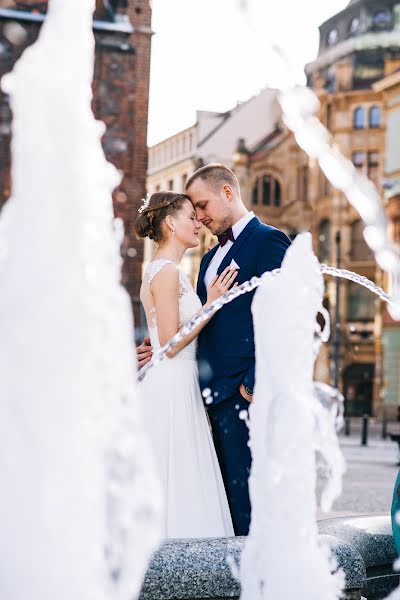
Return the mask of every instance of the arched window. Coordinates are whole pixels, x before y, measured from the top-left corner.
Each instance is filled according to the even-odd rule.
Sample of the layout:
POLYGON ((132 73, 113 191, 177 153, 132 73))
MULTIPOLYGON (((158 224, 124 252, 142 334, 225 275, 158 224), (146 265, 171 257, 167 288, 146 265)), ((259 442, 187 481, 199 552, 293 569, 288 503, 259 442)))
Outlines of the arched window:
POLYGON ((263 180, 263 192, 262 197, 263 205, 270 205, 271 203, 271 177, 267 175, 264 175, 263 180))
POLYGON ((319 235, 319 258, 320 262, 325 263, 330 261, 330 222, 327 218, 321 222, 320 226, 319 235))
POLYGON ((372 106, 369 112, 369 127, 372 128, 379 128, 381 125, 381 111, 379 106, 372 106))
POLYGON ((358 32, 360 28, 361 22, 360 18, 358 17, 353 17, 350 22, 349 27, 349 32, 350 34, 354 34, 358 32))
POLYGON ((354 129, 364 129, 365 127, 365 109, 362 107, 357 107, 354 111, 354 129))
POLYGON ((335 27, 334 29, 330 30, 327 37, 327 42, 329 46, 334 46, 339 40, 339 34, 337 29, 335 27))
POLYGON ((254 205, 258 204, 258 179, 256 179, 253 185, 252 194, 252 204, 254 205))
MULTIPOLYGON (((282 199, 282 191, 280 182, 272 176, 265 174, 262 179, 262 204, 265 206, 269 206, 280 207, 282 199)), ((254 196, 254 189, 253 194, 254 196)))
POLYGON ((351 238, 350 257, 352 261, 369 261, 373 260, 373 256, 372 252, 366 243, 363 234, 363 224, 361 220, 357 220, 351 224, 351 238))

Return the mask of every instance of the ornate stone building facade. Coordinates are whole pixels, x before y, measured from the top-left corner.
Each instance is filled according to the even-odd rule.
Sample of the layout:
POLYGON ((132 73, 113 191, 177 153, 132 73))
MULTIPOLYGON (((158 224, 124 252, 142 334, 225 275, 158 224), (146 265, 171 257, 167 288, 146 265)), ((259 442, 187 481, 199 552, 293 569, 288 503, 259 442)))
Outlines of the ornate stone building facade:
MULTIPOLYGON (((97 0, 93 26, 96 43, 96 56, 93 89, 94 93, 93 107, 96 117, 104 121, 108 128, 102 142, 107 158, 124 174, 121 184, 114 194, 114 213, 124 221, 126 234, 123 243, 122 252, 124 260, 122 280, 130 295, 135 312, 136 323, 140 317, 138 296, 141 278, 141 266, 143 259, 143 244, 137 241, 133 234, 132 225, 145 192, 145 183, 147 167, 147 125, 151 35, 151 10, 149 0, 97 0)), ((0 8, 0 77, 11 70, 23 51, 36 40, 46 15, 47 0, 23 1, 8 0, 6 8, 0 8)), ((7 96, 0 90, 0 208, 9 198, 11 191, 10 151, 11 115, 7 96)))
MULTIPOLYGON (((390 178, 396 192, 387 201, 388 215, 393 221, 392 229, 400 241, 399 181, 400 171, 399 155, 400 123, 398 76, 393 75, 400 66, 400 0, 352 0, 345 9, 321 25, 319 53, 315 61, 306 66, 308 84, 316 93, 320 101, 319 118, 329 130, 337 147, 357 168, 372 179, 383 197, 390 178)), ((237 137, 244 138, 227 161, 234 169, 241 184, 244 201, 262 220, 282 229, 292 238, 301 231, 312 231, 315 252, 321 261, 336 266, 339 257, 341 267, 352 270, 373 280, 380 285, 385 285, 384 278, 363 238, 363 228, 359 216, 341 193, 331 187, 317 164, 306 156, 282 122, 278 114, 263 130, 263 139, 248 139, 245 126, 237 137)), ((339 287, 338 358, 337 363, 339 386, 345 395, 348 413, 393 416, 400 401, 400 377, 394 373, 400 366, 400 332, 397 324, 390 321, 386 309, 371 293, 356 285, 342 280, 339 287), (384 344, 390 349, 390 358, 385 360, 384 344)), ((332 345, 325 345, 316 365, 316 378, 331 383, 335 364, 332 345)), ((336 282, 326 277, 324 304, 329 309, 333 327, 336 302, 336 282)))
MULTIPOLYGON (((315 91, 320 101, 319 118, 328 129, 340 151, 374 182, 383 197, 385 182, 385 161, 393 149, 388 147, 386 134, 387 108, 382 89, 373 84, 400 68, 400 3, 396 0, 352 0, 346 9, 321 25, 319 54, 315 61, 306 67, 309 86, 315 91)), ((248 185, 246 191, 246 201, 265 220, 283 229, 293 237, 298 231, 312 231, 315 251, 321 261, 335 266, 340 259, 340 266, 366 276, 382 286, 384 279, 363 239, 363 229, 359 216, 339 191, 331 187, 316 163, 308 159, 296 145, 292 135, 282 127, 282 131, 267 140, 247 157, 248 185)), ((332 346, 326 346, 317 363, 316 378, 331 382, 334 369, 338 367, 339 385, 345 395, 348 414, 393 414, 393 400, 388 395, 383 374, 382 330, 387 311, 368 291, 350 282, 342 281, 339 290, 339 322, 335 324, 336 286, 334 279, 326 279, 325 305, 330 309, 332 325, 338 327, 339 361, 334 363, 332 346)))

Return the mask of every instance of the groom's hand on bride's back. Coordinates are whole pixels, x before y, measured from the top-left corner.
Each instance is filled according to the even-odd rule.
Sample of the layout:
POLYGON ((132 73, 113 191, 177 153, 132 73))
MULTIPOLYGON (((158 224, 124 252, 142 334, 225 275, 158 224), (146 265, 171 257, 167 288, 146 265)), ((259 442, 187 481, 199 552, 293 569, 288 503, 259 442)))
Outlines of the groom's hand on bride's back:
POLYGON ((141 345, 136 348, 136 352, 138 364, 138 368, 140 369, 151 360, 152 356, 152 348, 151 343, 149 337, 145 337, 141 345))

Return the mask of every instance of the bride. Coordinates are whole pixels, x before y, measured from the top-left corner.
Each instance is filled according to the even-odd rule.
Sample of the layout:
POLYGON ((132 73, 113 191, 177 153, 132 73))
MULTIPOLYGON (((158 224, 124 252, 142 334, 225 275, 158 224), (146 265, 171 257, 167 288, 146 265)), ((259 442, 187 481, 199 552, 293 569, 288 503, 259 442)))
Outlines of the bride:
MULTIPOLYGON (((167 354, 168 358, 149 371, 141 385, 144 422, 153 447, 166 503, 164 534, 166 538, 228 537, 234 535, 227 499, 198 382, 198 370, 196 360, 196 337, 208 321, 204 321, 167 354)), ((185 274, 179 267, 183 255, 187 249, 198 246, 201 223, 197 221, 194 209, 187 195, 170 192, 159 192, 152 195, 140 210, 135 226, 137 235, 142 238, 148 237, 158 243, 157 251, 144 274, 140 295, 145 312, 153 351, 159 349, 178 331, 183 323, 201 308, 201 302, 185 274)), ((207 305, 222 295, 233 285, 237 272, 229 267, 220 276, 213 279, 208 288, 207 305)))

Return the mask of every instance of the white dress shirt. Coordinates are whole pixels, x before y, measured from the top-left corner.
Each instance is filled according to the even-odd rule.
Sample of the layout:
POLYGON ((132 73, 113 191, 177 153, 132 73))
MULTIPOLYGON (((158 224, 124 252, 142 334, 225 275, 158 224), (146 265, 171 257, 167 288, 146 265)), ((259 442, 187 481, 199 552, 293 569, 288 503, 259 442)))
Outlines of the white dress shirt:
MULTIPOLYGON (((228 253, 233 244, 232 240, 228 240, 223 247, 220 246, 215 253, 208 267, 204 277, 204 281, 207 288, 213 278, 216 274, 223 260, 228 253)), ((252 211, 248 212, 248 213, 232 226, 233 235, 236 240, 240 234, 251 220, 255 217, 254 213, 252 211)))

